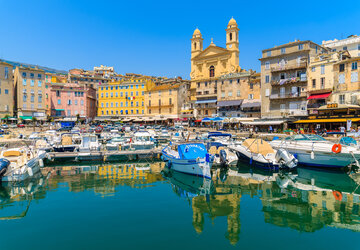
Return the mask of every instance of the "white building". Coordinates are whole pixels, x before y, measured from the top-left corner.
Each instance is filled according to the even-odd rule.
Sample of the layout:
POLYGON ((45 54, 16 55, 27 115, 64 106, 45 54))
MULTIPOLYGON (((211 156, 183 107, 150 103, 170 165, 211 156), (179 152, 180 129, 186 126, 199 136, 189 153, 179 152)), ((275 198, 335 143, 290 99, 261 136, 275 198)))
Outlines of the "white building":
POLYGON ((330 48, 334 51, 339 51, 348 50, 349 54, 350 52, 351 57, 356 57, 360 56, 360 36, 354 35, 352 35, 348 37, 348 38, 340 40, 336 39, 333 40, 323 41, 322 44, 325 48, 326 47, 330 48))

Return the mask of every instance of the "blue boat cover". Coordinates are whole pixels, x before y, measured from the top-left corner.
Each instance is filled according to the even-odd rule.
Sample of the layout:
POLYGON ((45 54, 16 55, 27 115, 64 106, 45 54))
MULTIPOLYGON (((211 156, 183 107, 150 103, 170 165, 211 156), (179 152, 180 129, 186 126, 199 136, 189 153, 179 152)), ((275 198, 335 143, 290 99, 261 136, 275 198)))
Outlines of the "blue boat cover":
POLYGON ((201 158, 205 158, 207 153, 207 151, 205 145, 200 143, 191 143, 187 144, 182 144, 178 146, 178 150, 180 158, 181 159, 195 159, 199 157, 201 158))
POLYGON ((357 143, 355 139, 350 137, 344 137, 342 138, 341 138, 339 142, 340 142, 340 144, 348 146, 355 145, 357 145, 357 143))

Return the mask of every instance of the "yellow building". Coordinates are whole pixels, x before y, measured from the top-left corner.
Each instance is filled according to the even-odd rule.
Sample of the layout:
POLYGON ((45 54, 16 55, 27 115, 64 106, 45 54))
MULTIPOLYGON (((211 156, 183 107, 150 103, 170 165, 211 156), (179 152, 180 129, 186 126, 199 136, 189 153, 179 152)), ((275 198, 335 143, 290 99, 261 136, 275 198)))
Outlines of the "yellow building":
POLYGON ((154 83, 153 79, 146 77, 137 77, 139 78, 125 79, 115 82, 110 82, 99 86, 98 91, 98 117, 111 117, 115 116, 119 117, 129 117, 144 116, 145 112, 145 104, 144 100, 145 92, 153 87, 154 83))

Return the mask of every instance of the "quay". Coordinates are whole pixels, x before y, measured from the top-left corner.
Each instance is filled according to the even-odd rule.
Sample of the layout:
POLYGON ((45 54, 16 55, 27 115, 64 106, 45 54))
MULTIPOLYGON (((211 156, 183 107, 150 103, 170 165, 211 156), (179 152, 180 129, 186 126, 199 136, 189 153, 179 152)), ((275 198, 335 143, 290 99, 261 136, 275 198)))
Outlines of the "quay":
POLYGON ((104 161, 102 162, 111 161, 132 161, 141 159, 145 160, 149 159, 160 159, 161 155, 161 148, 154 148, 156 149, 142 150, 110 151, 101 151, 79 152, 47 152, 47 159, 51 161, 59 161, 63 160, 70 161, 104 161))

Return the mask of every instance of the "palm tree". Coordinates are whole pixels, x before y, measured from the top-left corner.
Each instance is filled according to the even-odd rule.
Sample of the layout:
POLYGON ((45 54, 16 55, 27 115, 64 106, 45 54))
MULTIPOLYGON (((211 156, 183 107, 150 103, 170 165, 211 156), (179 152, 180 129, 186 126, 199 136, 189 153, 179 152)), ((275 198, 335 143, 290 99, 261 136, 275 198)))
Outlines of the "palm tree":
POLYGON ((6 114, 4 117, 5 120, 6 118, 6 123, 8 123, 8 119, 10 118, 10 115, 6 114))

